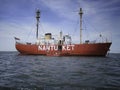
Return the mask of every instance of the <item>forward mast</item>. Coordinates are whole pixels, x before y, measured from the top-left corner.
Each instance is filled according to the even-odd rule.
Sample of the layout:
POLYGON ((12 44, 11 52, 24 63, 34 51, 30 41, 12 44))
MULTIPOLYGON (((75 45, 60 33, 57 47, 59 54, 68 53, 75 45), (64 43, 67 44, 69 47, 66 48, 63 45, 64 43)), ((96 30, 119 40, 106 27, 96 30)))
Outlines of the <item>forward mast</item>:
POLYGON ((37 10, 36 15, 37 22, 36 25, 37 29, 36 27, 36 39, 38 39, 38 32, 39 24, 40 12, 41 11, 37 10))
POLYGON ((83 12, 81 7, 79 12, 80 18, 80 44, 82 44, 82 18, 83 12))

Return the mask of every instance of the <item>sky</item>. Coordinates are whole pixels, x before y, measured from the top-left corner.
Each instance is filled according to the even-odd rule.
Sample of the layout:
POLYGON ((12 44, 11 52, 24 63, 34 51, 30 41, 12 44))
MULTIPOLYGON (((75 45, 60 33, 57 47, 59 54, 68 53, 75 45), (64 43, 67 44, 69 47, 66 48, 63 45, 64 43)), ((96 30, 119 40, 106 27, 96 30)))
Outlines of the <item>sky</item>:
POLYGON ((109 39, 112 43, 110 50, 111 53, 120 53, 120 4, 120 0, 0 0, 0 51, 16 51, 15 46, 15 42, 14 37, 17 37, 21 39, 21 41, 26 42, 34 42, 36 38, 36 18, 35 11, 39 9, 41 13, 40 17, 39 32, 39 36, 44 36, 44 33, 51 33, 55 36, 60 34, 58 33, 62 30, 63 34, 68 34, 72 36, 72 39, 73 43, 79 43, 79 26, 79 9, 82 8, 83 10, 83 26, 82 35, 83 41, 88 40, 94 41, 94 40, 98 39, 100 34, 104 37, 109 39))

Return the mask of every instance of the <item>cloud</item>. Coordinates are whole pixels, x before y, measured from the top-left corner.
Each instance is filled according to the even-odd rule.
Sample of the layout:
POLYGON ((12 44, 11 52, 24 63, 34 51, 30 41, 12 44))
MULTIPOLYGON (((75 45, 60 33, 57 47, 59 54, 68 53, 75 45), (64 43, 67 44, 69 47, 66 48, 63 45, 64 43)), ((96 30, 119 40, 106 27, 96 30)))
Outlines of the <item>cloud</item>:
MULTIPOLYGON (((114 39, 113 46, 116 44, 120 45, 119 40, 120 33, 119 29, 120 21, 120 6, 118 5, 120 2, 119 0, 111 0, 107 1, 103 0, 96 0, 98 1, 92 0, 93 1, 85 0, 35 0, 31 0, 25 5, 26 4, 22 5, 20 4, 27 3, 23 0, 18 2, 20 3, 14 2, 9 3, 5 4, 8 6, 2 5, 1 6, 0 13, 1 11, 0 20, 0 39, 3 43, 7 43, 3 40, 5 38, 7 42, 10 38, 13 41, 9 42, 12 46, 14 46, 13 36, 17 36, 23 40, 30 41, 35 41, 35 35, 36 26, 35 13, 36 8, 40 8, 41 12, 40 26, 39 35, 44 37, 44 33, 49 32, 53 34, 54 35, 59 35, 59 31, 63 31, 64 34, 70 34, 73 38, 73 42, 78 42, 79 44, 79 18, 78 11, 79 13, 79 8, 82 7, 84 12, 83 17, 83 41, 87 39, 93 40, 100 36, 98 35, 101 34, 110 37, 112 33, 112 35, 113 41, 114 39), (9 6, 8 10, 4 10, 8 13, 3 12, 5 7, 9 6), (11 12, 13 7, 15 12, 11 12)), ((113 47, 112 46, 112 50, 114 51, 117 49, 113 47)), ((119 47, 116 48, 119 49, 119 47)))
MULTIPOLYGON (((54 12, 59 16, 66 19, 74 20, 76 16, 77 15, 79 15, 75 13, 74 15, 73 11, 74 12, 75 9, 76 11, 76 7, 74 7, 73 2, 70 0, 41 0, 45 6, 49 8, 49 10, 50 10, 54 12)), ((78 9, 77 8, 77 10, 78 10, 78 9)), ((77 13, 78 13, 78 12, 77 11, 77 13)))

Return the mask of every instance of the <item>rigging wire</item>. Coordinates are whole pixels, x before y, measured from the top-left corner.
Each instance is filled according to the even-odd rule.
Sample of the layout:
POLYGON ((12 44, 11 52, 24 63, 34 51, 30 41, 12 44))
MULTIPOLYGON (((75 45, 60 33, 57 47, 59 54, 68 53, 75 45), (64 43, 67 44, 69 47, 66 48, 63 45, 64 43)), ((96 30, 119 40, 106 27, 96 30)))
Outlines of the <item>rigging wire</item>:
MULTIPOLYGON (((79 32, 78 28, 80 23, 78 18, 77 20, 74 31, 73 32, 73 38, 78 30, 79 32)), ((87 27, 83 19, 83 26, 84 26, 82 30, 85 30, 86 32, 87 28, 87 27)))
POLYGON ((33 31, 33 29, 35 33, 35 30, 33 28, 32 26, 29 30, 31 31, 29 32, 25 41, 30 41, 28 40, 33 41, 29 39, 32 38, 32 39, 35 38, 34 35, 31 35, 33 31))
POLYGON ((79 22, 79 20, 77 20, 77 22, 75 26, 74 33, 73 31, 73 35, 74 37, 77 30, 79 22))
MULTIPOLYGON (((89 23, 89 25, 91 27, 91 29, 93 32, 95 32, 95 33, 99 33, 99 32, 97 32, 97 29, 95 28, 95 26, 93 26, 93 24, 89 23)), ((98 40, 98 37, 96 37, 95 41, 97 41, 98 40)), ((89 22, 89 20, 88 19, 86 19, 87 22, 89 22)), ((89 38, 91 35, 89 34, 89 38)), ((88 33, 89 33, 89 32, 88 33)))
MULTIPOLYGON (((40 26, 39 29, 41 28, 41 30, 38 30, 40 31, 38 32, 43 31, 44 34, 45 32, 45 31, 43 27, 42 23, 39 23, 40 26)), ((41 32, 41 33, 42 33, 43 32, 41 32)))
MULTIPOLYGON (((32 35, 31 35, 33 31, 33 28, 31 26, 30 32, 28 33, 28 37, 27 35, 26 41, 30 39, 31 37, 29 36, 33 36, 33 38, 36 38, 32 35)), ((43 35, 40 35, 40 31, 43 31, 44 34, 45 31, 42 24, 39 22, 39 36, 41 36, 43 35), (41 27, 42 30, 40 30, 41 27)), ((34 29, 34 32, 36 32, 36 29, 34 29)))

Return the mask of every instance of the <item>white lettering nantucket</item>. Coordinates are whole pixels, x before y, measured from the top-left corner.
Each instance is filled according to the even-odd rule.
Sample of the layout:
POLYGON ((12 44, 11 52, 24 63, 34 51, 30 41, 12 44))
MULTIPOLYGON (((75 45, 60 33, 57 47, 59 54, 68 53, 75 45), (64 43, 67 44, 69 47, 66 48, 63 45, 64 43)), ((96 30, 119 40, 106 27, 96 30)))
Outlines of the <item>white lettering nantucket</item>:
MULTIPOLYGON (((50 46, 43 45, 39 45, 38 48, 38 50, 44 51, 45 50, 54 51, 52 50, 57 51, 58 50, 58 46, 56 45, 48 45, 50 46)), ((62 51, 67 51, 74 50, 74 45, 62 45, 62 51)))

